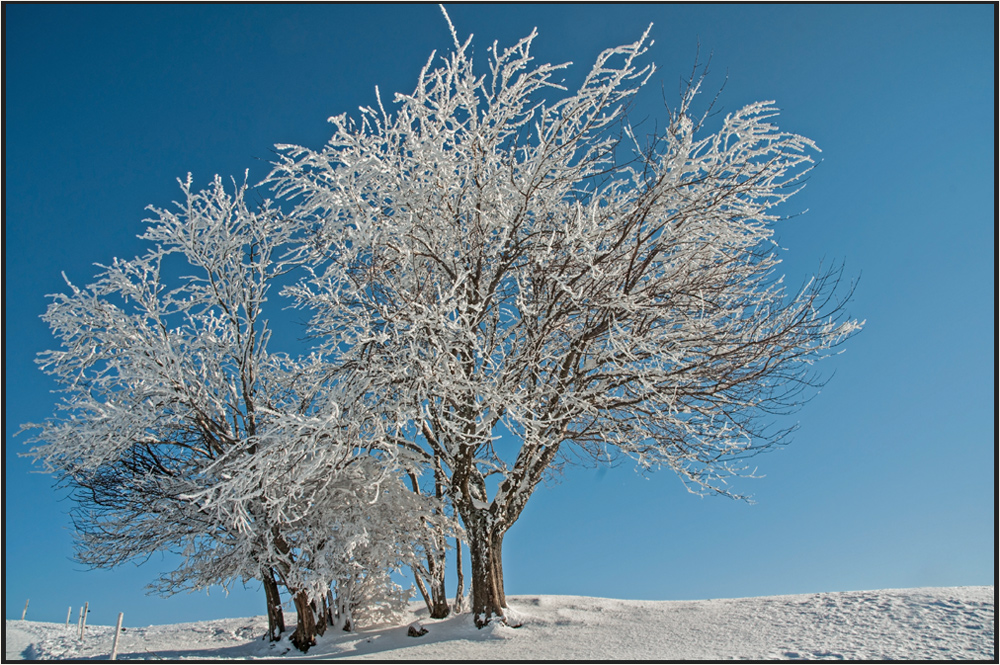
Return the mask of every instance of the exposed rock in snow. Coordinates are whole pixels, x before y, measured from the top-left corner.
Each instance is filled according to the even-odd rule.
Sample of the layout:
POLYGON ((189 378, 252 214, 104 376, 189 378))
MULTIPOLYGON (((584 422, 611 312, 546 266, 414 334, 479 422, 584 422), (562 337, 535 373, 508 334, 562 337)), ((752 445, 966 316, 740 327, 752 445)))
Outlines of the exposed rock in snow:
POLYGON ((424 628, 419 621, 415 621, 409 625, 407 631, 407 635, 410 637, 420 637, 428 633, 428 629, 424 628))

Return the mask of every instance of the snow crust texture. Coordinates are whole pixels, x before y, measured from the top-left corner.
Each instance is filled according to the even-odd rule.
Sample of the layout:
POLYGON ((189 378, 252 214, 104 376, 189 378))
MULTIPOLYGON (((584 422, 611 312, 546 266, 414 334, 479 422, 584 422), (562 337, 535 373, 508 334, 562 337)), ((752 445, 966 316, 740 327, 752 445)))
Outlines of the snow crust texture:
MULTIPOLYGON (((636 601, 567 596, 512 596, 507 599, 521 626, 517 629, 502 625, 476 630, 468 613, 436 621, 428 618, 421 604, 411 604, 412 619, 397 626, 384 626, 357 633, 328 632, 308 654, 308 658, 439 660, 569 659, 606 660, 665 659, 726 659, 995 660, 995 586, 845 592, 693 601, 636 601), (429 632, 418 638, 407 637, 407 625, 417 618, 429 632)), ((119 641, 119 659, 239 659, 301 657, 285 640, 271 645, 261 639, 266 630, 266 616, 126 629, 119 641)), ((113 626, 88 626, 86 638, 79 640, 74 625, 6 620, 5 660, 108 658, 112 644, 113 626)))

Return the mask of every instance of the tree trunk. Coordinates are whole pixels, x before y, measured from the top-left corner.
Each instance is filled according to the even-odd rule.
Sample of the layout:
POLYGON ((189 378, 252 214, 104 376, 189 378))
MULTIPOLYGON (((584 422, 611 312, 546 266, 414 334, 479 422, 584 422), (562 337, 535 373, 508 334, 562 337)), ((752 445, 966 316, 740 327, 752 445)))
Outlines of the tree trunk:
POLYGON ((471 594, 471 609, 476 627, 482 628, 494 620, 506 621, 505 615, 506 601, 503 587, 502 556, 503 531, 493 526, 493 519, 488 510, 463 511, 463 519, 466 527, 472 567, 471 594))
POLYGON ((278 641, 285 630, 283 611, 281 606, 280 593, 278 585, 274 577, 274 572, 272 568, 268 567, 263 571, 262 578, 266 598, 268 617, 268 640, 273 642, 278 641))
POLYGON ((431 601, 430 617, 436 619, 446 618, 450 613, 450 609, 445 586, 446 552, 441 542, 442 547, 439 553, 427 553, 431 601))
MULTIPOLYGON (((440 619, 446 618, 450 614, 450 610, 445 587, 446 562, 447 560, 446 539, 442 528, 432 526, 428 537, 431 542, 425 544, 427 566, 426 571, 426 584, 417 567, 413 570, 416 583, 423 597, 431 618, 440 619), (430 586, 429 593, 426 585, 430 586)), ((444 486, 439 467, 435 472, 435 496, 442 501, 445 497, 444 486)), ((410 473, 409 475, 414 493, 420 495, 420 490, 416 474, 410 473)), ((440 514, 436 508, 435 514, 440 514)))
POLYGON ((453 612, 458 615, 464 611, 464 583, 462 547, 461 540, 457 537, 455 541, 457 561, 457 575, 458 579, 456 596, 453 606, 453 612))
POLYGON ((314 600, 310 602, 310 606, 313 611, 316 625, 316 631, 319 636, 324 635, 329 624, 326 618, 327 610, 324 598, 320 604, 319 604, 314 600))
POLYGON ((297 613, 297 627, 290 640, 294 646, 304 653, 316 644, 317 630, 317 621, 308 594, 304 591, 300 591, 294 595, 294 602, 297 613))
POLYGON ((429 611, 432 609, 432 601, 422 577, 416 567, 413 568, 414 580, 424 600, 425 604, 429 611))
POLYGON ((332 602, 331 613, 333 617, 332 625, 346 632, 353 632, 354 628, 354 623, 352 607, 353 601, 353 579, 339 579, 336 584, 336 593, 333 597, 332 602))
POLYGON ((330 626, 336 626, 336 619, 335 615, 336 611, 336 604, 333 593, 331 588, 327 588, 325 596, 325 603, 327 619, 330 626))
POLYGON ((503 608, 507 608, 504 587, 504 581, 502 559, 502 544, 505 531, 499 530, 495 530, 492 535, 491 551, 493 558, 493 574, 500 603, 503 608))

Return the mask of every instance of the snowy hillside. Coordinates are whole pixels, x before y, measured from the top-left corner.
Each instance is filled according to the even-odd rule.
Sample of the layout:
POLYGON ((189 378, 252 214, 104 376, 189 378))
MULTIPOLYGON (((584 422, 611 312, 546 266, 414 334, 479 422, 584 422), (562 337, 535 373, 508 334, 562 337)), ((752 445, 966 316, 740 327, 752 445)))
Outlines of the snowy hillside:
MULTIPOLYGON (((565 596, 511 596, 507 602, 524 625, 516 629, 503 626, 476 630, 467 614, 439 621, 427 620, 422 605, 413 604, 414 614, 430 632, 420 638, 407 637, 405 624, 352 634, 328 632, 307 655, 316 658, 464 660, 539 659, 891 659, 930 660, 995 658, 995 586, 847 592, 695 601, 635 601, 565 596)), ((238 659, 300 656, 284 641, 273 646, 262 641, 266 617, 144 627, 126 626, 119 643, 119 659, 238 659)), ((72 628, 59 624, 6 620, 5 659, 108 658, 114 627, 91 626, 81 644, 72 628)))

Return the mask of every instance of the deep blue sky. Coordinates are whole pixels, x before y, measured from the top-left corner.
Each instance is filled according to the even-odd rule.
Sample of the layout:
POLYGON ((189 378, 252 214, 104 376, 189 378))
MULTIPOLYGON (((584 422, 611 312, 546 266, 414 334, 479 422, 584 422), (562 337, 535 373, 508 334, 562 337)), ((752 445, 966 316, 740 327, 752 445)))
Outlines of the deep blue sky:
MULTIPOLYGON (((569 469, 559 484, 540 488, 505 541, 506 592, 653 599, 691 599, 900 587, 995 584, 995 412, 995 6, 991 5, 458 5, 448 9, 460 36, 475 33, 478 54, 495 40, 508 45, 538 26, 535 54, 539 61, 575 61, 570 79, 581 76, 601 49, 635 40, 652 21, 657 72, 631 117, 661 122, 698 50, 713 57, 708 89, 715 91, 729 75, 719 103, 725 113, 759 99, 774 99, 783 110, 779 126, 817 140, 824 160, 786 212, 810 211, 778 227, 789 279, 795 285, 823 261, 844 261, 846 276, 862 278, 849 312, 868 321, 865 330, 820 369, 833 380, 794 417, 802 425, 790 447, 757 458, 761 479, 740 481, 736 489, 754 494, 756 505, 690 495, 669 471, 642 478, 627 465, 609 470, 569 469)), ((319 147, 330 136, 326 117, 374 103, 374 90, 410 92, 431 49, 446 52, 452 40, 436 5, 10 5, 4 5, 4 616, 16 619, 30 596, 29 619, 60 622, 89 600, 92 623, 111 623, 124 610, 126 626, 263 613, 261 590, 148 598, 142 589, 166 564, 160 558, 114 571, 85 571, 73 561, 67 502, 46 475, 32 474, 18 426, 52 413, 52 384, 32 360, 54 342, 39 317, 65 273, 76 283, 88 283, 97 264, 139 253, 145 205, 165 206, 179 197, 175 179, 190 171, 202 187, 216 174, 264 178, 275 142, 319 147)))

